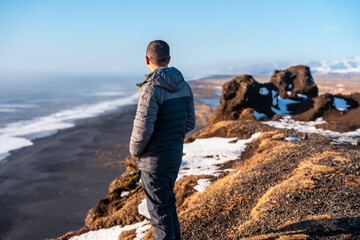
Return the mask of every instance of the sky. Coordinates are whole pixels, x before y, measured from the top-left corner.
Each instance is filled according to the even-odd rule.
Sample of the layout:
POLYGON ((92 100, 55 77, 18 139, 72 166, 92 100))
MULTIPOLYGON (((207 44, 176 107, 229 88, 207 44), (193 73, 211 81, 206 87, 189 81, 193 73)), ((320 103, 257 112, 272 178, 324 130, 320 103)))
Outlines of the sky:
POLYGON ((171 66, 175 66, 190 76, 213 74, 230 65, 245 65, 279 61, 303 63, 313 60, 332 60, 360 56, 360 0, 314 0, 290 1, 286 0, 220 1, 162 1, 60 0, 43 1, 31 0, 0 0, 0 72, 31 72, 113 74, 128 74, 135 75, 148 73, 144 58, 147 45, 151 40, 162 39, 169 43, 171 50, 171 66))

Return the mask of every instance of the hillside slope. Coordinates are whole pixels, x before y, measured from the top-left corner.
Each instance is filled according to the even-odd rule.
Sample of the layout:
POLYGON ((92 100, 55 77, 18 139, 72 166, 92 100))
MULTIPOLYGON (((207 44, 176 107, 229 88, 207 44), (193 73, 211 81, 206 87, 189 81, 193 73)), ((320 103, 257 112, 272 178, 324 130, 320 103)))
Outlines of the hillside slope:
MULTIPOLYGON (((273 239, 286 236, 290 239, 306 239, 310 238, 327 239, 351 238, 360 235, 360 170, 360 152, 358 146, 331 144, 331 139, 314 134, 308 134, 305 140, 291 142, 283 141, 286 135, 302 137, 297 133, 289 131, 284 134, 278 130, 265 132, 253 142, 249 149, 250 153, 248 158, 235 163, 235 171, 213 183, 205 192, 195 194, 188 198, 180 208, 179 213, 182 225, 182 232, 184 239, 236 239, 240 238, 273 239)), ((227 124, 233 125, 234 121, 227 124)), ((242 122, 237 123, 240 127, 242 122)))

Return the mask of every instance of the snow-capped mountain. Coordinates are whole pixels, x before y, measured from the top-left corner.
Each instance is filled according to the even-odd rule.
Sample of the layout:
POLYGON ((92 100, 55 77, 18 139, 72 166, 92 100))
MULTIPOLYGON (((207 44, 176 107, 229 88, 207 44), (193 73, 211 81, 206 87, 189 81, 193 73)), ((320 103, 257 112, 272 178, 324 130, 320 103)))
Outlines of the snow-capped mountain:
POLYGON ((310 66, 312 73, 317 74, 352 74, 359 73, 360 75, 360 57, 353 57, 355 58, 350 58, 346 59, 329 61, 312 61, 306 64, 310 66))
POLYGON ((282 70, 290 67, 296 65, 306 65, 310 67, 312 74, 317 75, 329 75, 356 76, 360 76, 360 56, 350 58, 338 60, 324 60, 318 61, 296 62, 280 62, 264 63, 244 65, 234 65, 228 66, 220 70, 216 75, 229 75, 250 74, 256 76, 271 76, 274 70, 282 70))

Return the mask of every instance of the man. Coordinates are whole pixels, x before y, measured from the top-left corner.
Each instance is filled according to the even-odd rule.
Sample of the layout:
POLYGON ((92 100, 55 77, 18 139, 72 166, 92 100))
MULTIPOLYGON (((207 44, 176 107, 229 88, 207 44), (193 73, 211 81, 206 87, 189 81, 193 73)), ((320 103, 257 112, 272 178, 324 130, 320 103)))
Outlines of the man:
POLYGON ((151 217, 150 222, 154 229, 155 235, 155 239, 180 239, 180 229, 179 222, 176 211, 175 198, 173 190, 179 169, 181 164, 184 138, 186 133, 193 129, 195 125, 195 117, 193 95, 190 87, 183 77, 180 71, 173 67, 168 67, 170 60, 170 51, 167 43, 161 40, 151 41, 147 48, 145 59, 151 73, 146 76, 146 80, 137 86, 141 87, 138 99, 138 103, 130 143, 130 152, 136 159, 141 175, 142 186, 145 193, 147 206, 151 217))

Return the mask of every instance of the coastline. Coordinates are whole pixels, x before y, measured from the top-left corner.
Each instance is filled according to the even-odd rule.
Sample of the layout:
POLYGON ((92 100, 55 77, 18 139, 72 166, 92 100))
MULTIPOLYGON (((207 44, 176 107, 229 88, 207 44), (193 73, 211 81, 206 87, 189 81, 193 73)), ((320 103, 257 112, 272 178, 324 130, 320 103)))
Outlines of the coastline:
MULTIPOLYGON (((112 110, 107 113, 88 118, 75 120, 73 127, 58 130, 55 134, 46 137, 33 140, 33 145, 12 151, 10 155, 0 162, 0 211, 4 214, 0 215, 0 239, 20 240, 25 239, 41 239, 57 237, 73 230, 82 228, 88 211, 101 199, 107 195, 110 182, 126 171, 125 158, 129 155, 128 147, 133 121, 136 110, 136 104, 122 106, 116 110, 112 110)), ((198 88, 199 81, 189 82, 194 90, 197 123, 196 128, 187 134, 187 138, 204 127, 214 111, 215 107, 199 102, 198 99, 212 97, 216 97, 214 90, 208 86, 198 88)))
POLYGON ((34 140, 34 145, 13 151, 1 164, 0 173, 0 209, 2 213, 0 219, 0 239, 41 239, 58 236, 77 228, 81 228, 84 224, 84 219, 89 209, 96 204, 99 199, 106 195, 109 183, 125 171, 124 159, 128 154, 128 144, 136 108, 134 104, 121 107, 116 111, 90 118, 75 121, 75 126, 71 128, 60 130, 56 134, 43 138, 34 140))
MULTIPOLYGON (((11 165, 13 171, 4 176, 11 178, 11 183, 6 186, 11 195, 4 190, 2 180, 3 180, 2 169, 0 169, 0 210, 5 213, 0 219, 0 239, 39 239, 50 238, 67 239, 72 236, 91 230, 99 229, 101 224, 93 229, 89 228, 84 232, 84 221, 88 211, 109 193, 108 188, 110 182, 125 172, 125 159, 128 154, 128 143, 136 107, 135 105, 121 107, 118 111, 95 117, 77 121, 75 127, 68 129, 61 130, 55 135, 34 141, 34 146, 12 152, 8 163, 14 160, 19 160, 11 165), (6 235, 2 235, 8 226, 16 226, 13 232, 7 231, 6 235), (68 161, 61 161, 56 154, 67 157, 68 161), (32 185, 29 190, 20 183, 32 185), (57 146, 62 146, 62 150, 54 151, 57 146), (55 157, 55 161, 47 162, 50 157, 55 157), (36 190, 39 194, 31 193, 30 190, 36 190), (17 168, 21 169, 20 173, 16 172, 17 168), (62 188, 68 191, 57 191, 62 188), (29 237, 31 230, 34 235, 29 237), (42 233, 47 230, 49 234, 42 233), (27 194, 31 196, 27 200, 27 194), (53 206, 59 206, 55 210, 53 206), (69 233, 61 237, 65 232, 69 233), (30 164, 26 159, 30 160, 30 164)), ((285 146, 294 144, 289 140, 285 140, 285 136, 297 137, 300 142, 326 145, 326 150, 332 151, 339 148, 331 144, 328 138, 315 134, 300 133, 290 129, 275 128, 258 122, 240 122, 238 127, 233 126, 228 122, 218 126, 229 130, 224 132, 210 126, 197 134, 197 138, 206 138, 214 136, 246 138, 242 133, 246 127, 245 133, 257 130, 265 130, 264 141, 268 144, 268 138, 272 141, 278 141, 285 146), (271 138, 275 132, 277 137, 271 138)), ((190 137, 194 133, 205 127, 216 107, 198 100, 205 99, 215 99, 219 97, 216 91, 225 79, 211 81, 209 79, 206 85, 199 81, 190 82, 194 94, 197 125, 195 129, 186 136, 190 137)), ((257 154, 254 149, 259 148, 258 143, 254 143, 245 151, 240 163, 229 162, 226 166, 230 165, 237 169, 246 159, 253 157, 257 154)), ((196 192, 195 187, 199 178, 186 178, 183 185, 191 189, 191 193, 196 192)), ((355 150, 355 146, 345 146, 350 150, 355 150)), ((187 214, 186 207, 182 207, 183 214, 187 214)), ((111 216, 103 224, 107 221, 112 224, 111 216)), ((184 191, 179 194, 191 194, 184 191)), ((178 198, 185 200, 185 195, 178 198)))

